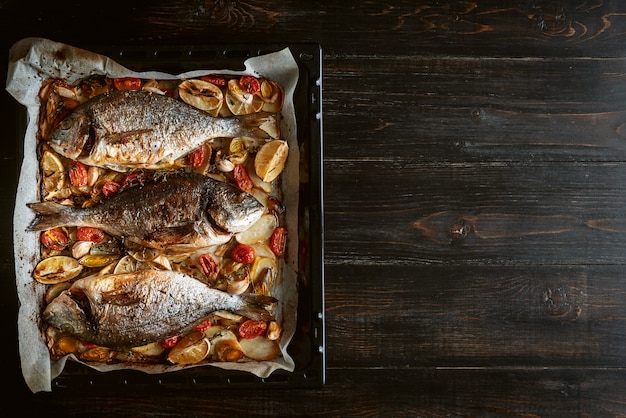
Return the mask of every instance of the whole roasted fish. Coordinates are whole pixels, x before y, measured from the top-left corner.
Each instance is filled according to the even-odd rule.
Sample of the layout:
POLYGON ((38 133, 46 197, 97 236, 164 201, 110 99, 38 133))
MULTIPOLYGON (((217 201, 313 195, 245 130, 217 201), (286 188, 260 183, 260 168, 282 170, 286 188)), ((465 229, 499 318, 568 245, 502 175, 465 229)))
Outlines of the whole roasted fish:
POLYGON ((227 242, 233 234, 245 230, 260 218, 264 211, 263 205, 251 195, 241 191, 232 185, 195 173, 171 175, 145 185, 132 187, 105 199, 100 204, 85 208, 75 207, 48 202, 33 203, 28 206, 40 214, 31 224, 29 230, 40 231, 63 226, 89 226, 98 228, 114 236, 121 237, 148 247, 160 249, 183 250, 208 246, 227 242))
POLYGON ((95 97, 79 106, 57 126, 48 142, 54 150, 68 158, 90 165, 121 171, 139 168, 157 169, 170 167, 175 160, 186 155, 210 139, 221 137, 237 137, 242 136, 262 138, 270 137, 266 131, 277 132, 277 119, 275 114, 263 113, 226 118, 215 118, 202 111, 179 100, 166 96, 143 91, 119 91, 115 90, 95 97))
POLYGON ((45 308, 43 319, 56 328, 83 341, 112 348, 139 346, 189 331, 215 310, 228 310, 253 319, 267 320, 272 317, 263 307, 274 302, 273 298, 254 294, 232 295, 209 287, 197 280, 182 273, 169 271, 143 270, 137 272, 99 276, 93 276, 77 280, 70 288, 64 291, 45 308))

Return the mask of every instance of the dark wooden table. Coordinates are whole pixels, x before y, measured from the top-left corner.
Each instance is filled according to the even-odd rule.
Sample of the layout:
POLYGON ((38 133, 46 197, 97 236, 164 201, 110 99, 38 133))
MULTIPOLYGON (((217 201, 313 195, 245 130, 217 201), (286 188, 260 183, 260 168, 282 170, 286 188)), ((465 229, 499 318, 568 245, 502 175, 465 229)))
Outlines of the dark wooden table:
POLYGON ((326 323, 327 382, 322 388, 289 390, 259 389, 177 390, 166 394, 128 388, 77 394, 56 392, 31 395, 23 382, 18 360, 11 221, 18 168, 16 106, 9 94, 2 92, 1 206, 0 303, 3 372, 2 409, 11 404, 26 416, 148 416, 429 416, 626 416, 626 3, 615 1, 373 1, 306 2, 302 1, 112 1, 95 8, 79 1, 49 2, 35 7, 28 2, 8 0, 0 3, 1 78, 6 79, 6 55, 11 43, 28 36, 41 36, 78 46, 117 43, 156 45, 176 43, 316 41, 323 47, 323 118, 324 122, 326 323))

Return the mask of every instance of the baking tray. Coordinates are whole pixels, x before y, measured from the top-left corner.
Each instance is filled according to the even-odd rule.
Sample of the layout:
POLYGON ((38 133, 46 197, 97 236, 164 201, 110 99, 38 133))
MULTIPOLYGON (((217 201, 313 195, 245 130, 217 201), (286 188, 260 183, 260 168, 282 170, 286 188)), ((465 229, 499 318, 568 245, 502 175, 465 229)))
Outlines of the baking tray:
MULTIPOLYGON (((295 362, 295 371, 276 370, 266 379, 247 372, 225 370, 215 367, 199 367, 161 374, 149 374, 132 370, 101 372, 68 360, 62 373, 52 381, 52 392, 86 390, 121 390, 140 387, 150 390, 230 388, 294 388, 321 387, 325 382, 324 262, 323 233, 323 138, 322 113, 322 51, 319 44, 306 42, 283 44, 221 44, 149 46, 129 45, 83 46, 83 48, 106 56, 134 71, 160 71, 175 74, 197 69, 217 69, 244 70, 244 61, 248 58, 282 50, 288 46, 299 68, 299 78, 294 96, 298 142, 301 149, 301 164, 308 172, 308 181, 300 188, 299 219, 300 229, 306 232, 299 238, 306 255, 302 258, 298 286, 299 299, 296 331, 287 349, 295 362)), ((21 138, 18 142, 18 158, 23 156, 21 138)), ((23 114, 20 118, 24 133, 26 118, 23 114)))

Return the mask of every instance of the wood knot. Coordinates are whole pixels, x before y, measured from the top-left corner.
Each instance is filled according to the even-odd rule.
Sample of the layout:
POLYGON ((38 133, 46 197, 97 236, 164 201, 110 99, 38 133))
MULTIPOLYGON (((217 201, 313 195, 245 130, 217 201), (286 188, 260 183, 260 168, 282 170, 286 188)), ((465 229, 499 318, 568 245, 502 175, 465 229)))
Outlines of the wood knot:
POLYGON ((465 239, 472 230, 472 224, 465 220, 460 219, 453 223, 450 227, 450 237, 453 242, 457 242, 461 240, 465 239))
POLYGON ((544 312, 548 317, 556 319, 577 320, 583 312, 581 299, 582 297, 582 292, 578 289, 575 288, 555 287, 546 289, 542 295, 541 300, 544 312))

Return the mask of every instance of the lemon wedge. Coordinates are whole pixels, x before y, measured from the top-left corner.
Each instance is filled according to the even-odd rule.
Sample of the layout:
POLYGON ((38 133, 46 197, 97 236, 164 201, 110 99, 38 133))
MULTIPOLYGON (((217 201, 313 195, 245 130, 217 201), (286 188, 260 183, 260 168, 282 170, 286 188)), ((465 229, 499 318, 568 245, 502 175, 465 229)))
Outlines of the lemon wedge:
POLYGON ((57 155, 50 151, 46 150, 42 156, 40 162, 43 173, 44 200, 49 200, 56 196, 63 197, 68 197, 66 196, 59 196, 65 185, 65 169, 61 160, 57 155))
POLYGON ((288 155, 288 146, 286 142, 282 140, 274 140, 264 144, 257 153, 254 163, 255 172, 260 179, 265 182, 270 182, 280 175, 280 174, 284 168, 288 155))

